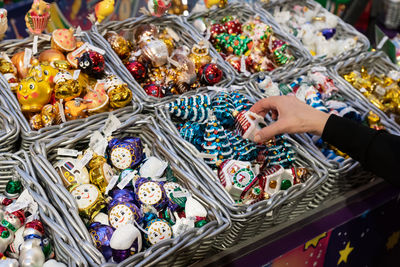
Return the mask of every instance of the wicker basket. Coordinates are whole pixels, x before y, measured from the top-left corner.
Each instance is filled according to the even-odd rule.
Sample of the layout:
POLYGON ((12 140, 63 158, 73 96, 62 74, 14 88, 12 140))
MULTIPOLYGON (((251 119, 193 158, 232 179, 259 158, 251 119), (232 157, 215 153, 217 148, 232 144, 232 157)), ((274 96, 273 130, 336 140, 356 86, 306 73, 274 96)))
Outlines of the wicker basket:
MULTIPOLYGON (((344 52, 338 56, 329 58, 313 57, 306 49, 307 53, 311 56, 313 62, 326 66, 345 60, 350 57, 355 56, 362 52, 367 50, 370 46, 369 40, 365 36, 359 32, 352 26, 346 23, 338 17, 338 24, 336 28, 336 32, 335 36, 339 36, 343 38, 353 37, 357 38, 357 45, 355 48, 348 50, 344 52)), ((278 25, 274 18, 272 14, 276 8, 287 8, 291 9, 294 5, 306 6, 312 10, 319 8, 324 11, 329 12, 325 9, 318 3, 312 0, 278 0, 266 4, 255 2, 255 8, 262 10, 265 15, 276 25, 278 25)), ((280 26, 281 30, 286 32, 281 24, 280 26)), ((301 42, 300 40, 297 41, 301 42)))
MULTIPOLYGON (((359 163, 350 158, 339 164, 337 161, 328 160, 316 146, 308 135, 304 134, 297 134, 292 136, 313 155, 320 160, 328 171, 329 177, 316 194, 312 201, 308 204, 308 208, 315 208, 322 202, 328 198, 334 198, 352 189, 368 182, 375 177, 369 173, 365 171, 360 167, 359 163)), ((340 90, 339 95, 343 97, 346 101, 349 104, 359 112, 365 118, 371 109, 366 101, 362 99, 358 99, 352 96, 340 82, 340 77, 327 70, 326 73, 340 90)), ((296 70, 292 73, 288 73, 283 79, 275 80, 273 82, 286 83, 290 83, 296 78, 307 74, 313 66, 309 66, 305 68, 296 70)), ((382 124, 393 134, 399 131, 393 126, 388 117, 383 114, 381 117, 382 124)), ((258 90, 258 94, 262 94, 257 85, 253 81, 251 84, 254 90, 258 90)))
MULTIPOLYGON (((369 101, 356 89, 343 78, 343 75, 348 73, 354 70, 359 70, 363 66, 374 73, 379 74, 387 74, 391 70, 395 70, 400 71, 399 67, 392 63, 385 53, 381 52, 366 52, 357 56, 338 63, 338 64, 331 68, 332 73, 337 76, 338 82, 342 85, 344 90, 353 96, 354 98, 359 99, 370 109, 382 117, 387 117, 384 112, 375 106, 369 103, 369 101)), ((400 126, 392 120, 389 120, 391 128, 389 128, 390 133, 399 134, 400 132, 400 126)))
MULTIPOLYGON (((133 92, 133 96, 132 105, 111 112, 107 112, 96 114, 84 119, 69 121, 56 125, 43 128, 37 131, 31 129, 29 122, 22 113, 19 103, 17 99, 3 75, 0 74, 0 83, 4 89, 0 90, 0 94, 5 100, 10 109, 15 113, 21 129, 21 148, 27 150, 31 144, 38 140, 46 138, 53 138, 61 134, 69 132, 76 132, 86 128, 88 125, 104 121, 108 118, 109 114, 111 113, 118 117, 119 117, 127 111, 131 111, 135 114, 141 111, 142 107, 135 94, 135 91, 131 85, 129 85, 133 92)), ((22 51, 26 48, 31 48, 33 43, 33 38, 31 37, 21 40, 8 40, 0 43, 0 48, 5 52, 12 54, 19 51, 22 51)), ((44 50, 50 48, 50 42, 43 39, 39 39, 38 44, 38 51, 39 53, 44 50)), ((117 74, 117 70, 115 72, 110 64, 106 64, 106 71, 117 74)), ((83 34, 82 38, 84 41, 91 42, 87 35, 83 34)))
MULTIPOLYGON (((228 15, 235 15, 242 23, 246 21, 251 17, 260 16, 261 20, 272 27, 275 36, 288 43, 290 51, 296 60, 292 62, 279 67, 270 72, 264 72, 264 74, 278 78, 285 73, 293 68, 305 66, 311 61, 311 57, 301 44, 294 38, 284 33, 271 21, 261 12, 259 12, 246 3, 233 3, 222 9, 210 10, 206 12, 194 13, 189 16, 186 21, 188 25, 192 30, 194 34, 200 35, 197 29, 193 25, 195 19, 206 17, 215 20, 221 19, 228 15)), ((258 75, 257 73, 247 76, 243 73, 240 73, 228 63, 226 63, 236 75, 236 82, 240 84, 246 83, 248 81, 252 78, 258 75)))
MULTIPOLYGON (((293 146, 297 154, 296 160, 298 165, 309 167, 315 171, 312 175, 304 184, 297 184, 284 191, 280 191, 273 195, 272 198, 250 205, 240 205, 234 204, 233 200, 221 185, 217 176, 213 170, 201 159, 197 156, 199 152, 193 145, 182 139, 175 126, 174 121, 167 110, 160 108, 157 110, 160 123, 162 125, 166 135, 173 139, 175 144, 175 149, 188 163, 197 177, 202 178, 203 183, 209 187, 215 196, 223 205, 228 211, 232 221, 232 226, 224 235, 220 235, 215 243, 213 244, 215 248, 224 250, 233 246, 242 241, 249 239, 266 230, 287 220, 289 215, 295 212, 306 211, 306 207, 313 195, 325 181, 327 177, 327 171, 319 161, 312 156, 297 142, 288 136, 288 140, 293 146)), ((242 90, 242 93, 246 94, 250 101, 256 101, 260 97, 247 87, 242 90)))
POLYGON ((21 151, 14 153, 0 153, 0 190, 3 194, 7 183, 12 177, 19 177, 24 187, 38 204, 40 220, 43 222, 46 234, 52 241, 55 252, 56 259, 65 263, 69 266, 87 266, 87 262, 79 252, 76 242, 72 239, 67 225, 65 224, 60 215, 49 200, 40 184, 39 184, 34 171, 32 163, 27 153, 23 151, 21 151))
MULTIPOLYGON (((208 223, 201 228, 192 229, 176 238, 159 243, 146 250, 135 255, 122 262, 119 266, 169 265, 180 266, 187 266, 190 261, 199 260, 207 256, 211 249, 216 236, 229 227, 230 223, 227 213, 208 193, 209 189, 194 179, 188 168, 178 156, 168 148, 172 146, 167 139, 160 132, 156 123, 152 118, 141 115, 132 116, 127 112, 124 122, 113 136, 120 137, 131 135, 140 137, 150 150, 151 154, 166 160, 170 163, 174 173, 183 185, 191 191, 195 197, 208 208, 208 223)), ((75 240, 79 243, 81 250, 91 265, 96 266, 100 265, 109 266, 116 265, 111 263, 105 263, 105 259, 93 245, 87 229, 78 214, 76 203, 70 194, 64 187, 58 175, 52 165, 57 157, 57 148, 79 148, 87 147, 91 134, 99 128, 91 126, 77 135, 68 134, 47 142, 37 142, 30 149, 38 166, 45 171, 40 175, 42 180, 48 189, 48 193, 52 200, 61 211, 65 221, 69 223, 75 240)))
MULTIPOLYGON (((89 34, 94 44, 107 50, 106 59, 120 75, 123 80, 130 86, 136 89, 136 93, 143 103, 145 109, 152 109, 158 105, 162 105, 180 96, 171 96, 160 98, 147 95, 125 67, 121 60, 113 50, 108 42, 104 38, 105 34, 110 31, 118 32, 123 31, 131 33, 139 26, 145 24, 153 24, 162 27, 169 27, 175 31, 181 39, 180 42, 190 48, 201 40, 201 38, 187 30, 187 26, 182 22, 182 18, 177 16, 169 15, 158 18, 146 16, 142 16, 138 18, 130 18, 123 21, 112 21, 105 24, 93 27, 89 34)), ((226 86, 230 84, 234 81, 234 74, 231 70, 220 57, 218 57, 217 53, 214 49, 210 48, 210 54, 212 58, 217 59, 217 64, 224 74, 223 79, 215 86, 226 86)), ((202 91, 206 91, 208 87, 201 87, 195 91, 190 91, 182 95, 191 95, 202 91)))
MULTIPOLYGON (((13 152, 17 149, 17 142, 19 137, 20 131, 20 126, 17 120, 16 116, 8 106, 4 98, 0 94, 0 153, 13 152)), ((1 79, 0 82, 1 84, 1 79)))

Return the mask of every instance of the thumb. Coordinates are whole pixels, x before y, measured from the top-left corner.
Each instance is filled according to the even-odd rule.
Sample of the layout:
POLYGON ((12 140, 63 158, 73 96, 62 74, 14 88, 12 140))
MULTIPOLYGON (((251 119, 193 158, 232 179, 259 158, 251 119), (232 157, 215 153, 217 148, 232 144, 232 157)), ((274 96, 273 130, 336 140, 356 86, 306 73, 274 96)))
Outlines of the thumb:
POLYGON ((256 133, 254 140, 257 143, 262 143, 271 139, 276 135, 283 133, 283 127, 282 122, 280 122, 279 120, 265 127, 256 133))

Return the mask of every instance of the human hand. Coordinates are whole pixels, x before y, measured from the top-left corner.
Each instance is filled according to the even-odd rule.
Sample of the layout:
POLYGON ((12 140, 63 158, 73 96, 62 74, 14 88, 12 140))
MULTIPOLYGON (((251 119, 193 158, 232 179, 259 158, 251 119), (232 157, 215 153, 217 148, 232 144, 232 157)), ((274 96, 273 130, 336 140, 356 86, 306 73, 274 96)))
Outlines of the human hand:
POLYGON ((320 111, 300 101, 294 96, 273 96, 261 100, 254 104, 250 111, 258 114, 264 117, 268 112, 272 113, 272 119, 278 120, 259 131, 253 140, 258 143, 264 142, 279 134, 286 133, 303 133, 308 132, 317 135, 322 135, 323 130, 330 115, 320 111))

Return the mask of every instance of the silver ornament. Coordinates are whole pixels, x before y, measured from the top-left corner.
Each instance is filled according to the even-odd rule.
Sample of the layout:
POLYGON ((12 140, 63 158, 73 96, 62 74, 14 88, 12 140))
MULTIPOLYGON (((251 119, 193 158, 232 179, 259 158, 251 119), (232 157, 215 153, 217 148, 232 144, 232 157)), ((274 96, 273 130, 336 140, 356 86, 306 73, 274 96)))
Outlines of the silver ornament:
POLYGON ((41 240, 37 238, 27 240, 21 245, 20 250, 20 255, 19 262, 21 267, 42 267, 45 261, 45 257, 44 254, 40 245, 41 244, 41 240))

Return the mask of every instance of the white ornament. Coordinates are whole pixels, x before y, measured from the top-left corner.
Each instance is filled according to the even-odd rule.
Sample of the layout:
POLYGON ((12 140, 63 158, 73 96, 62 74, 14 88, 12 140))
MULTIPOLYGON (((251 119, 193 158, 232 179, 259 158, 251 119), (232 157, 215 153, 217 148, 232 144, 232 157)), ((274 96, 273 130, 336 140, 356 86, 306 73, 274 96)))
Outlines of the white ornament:
POLYGON ((151 180, 156 180, 161 177, 168 165, 168 163, 159 159, 155 157, 150 157, 146 159, 146 160, 142 165, 139 172, 141 177, 143 177, 147 178, 149 177, 153 179, 151 180))
POLYGON ((108 215, 102 212, 100 212, 94 217, 92 222, 98 222, 105 225, 109 225, 108 215))
POLYGON ((196 217, 206 217, 207 215, 207 211, 202 204, 191 196, 188 196, 187 199, 185 206, 185 213, 187 218, 196 217))
POLYGON ((153 205, 158 203, 162 198, 162 190, 159 184, 154 182, 144 182, 138 189, 137 193, 141 202, 148 205, 153 205))
POLYGON ((141 249, 142 245, 142 239, 140 231, 132 224, 125 224, 127 225, 123 225, 115 230, 111 238, 110 242, 110 246, 112 249, 121 250, 125 250, 130 248, 135 241, 136 239, 138 242, 138 253, 141 249))
POLYGON ((97 187, 91 184, 84 184, 77 187, 71 192, 72 196, 76 199, 78 206, 79 210, 88 208, 93 205, 100 195, 100 192, 97 187))
POLYGON ((63 263, 55 261, 57 260, 51 259, 47 261, 46 261, 43 266, 44 267, 65 267, 67 266, 63 263))

